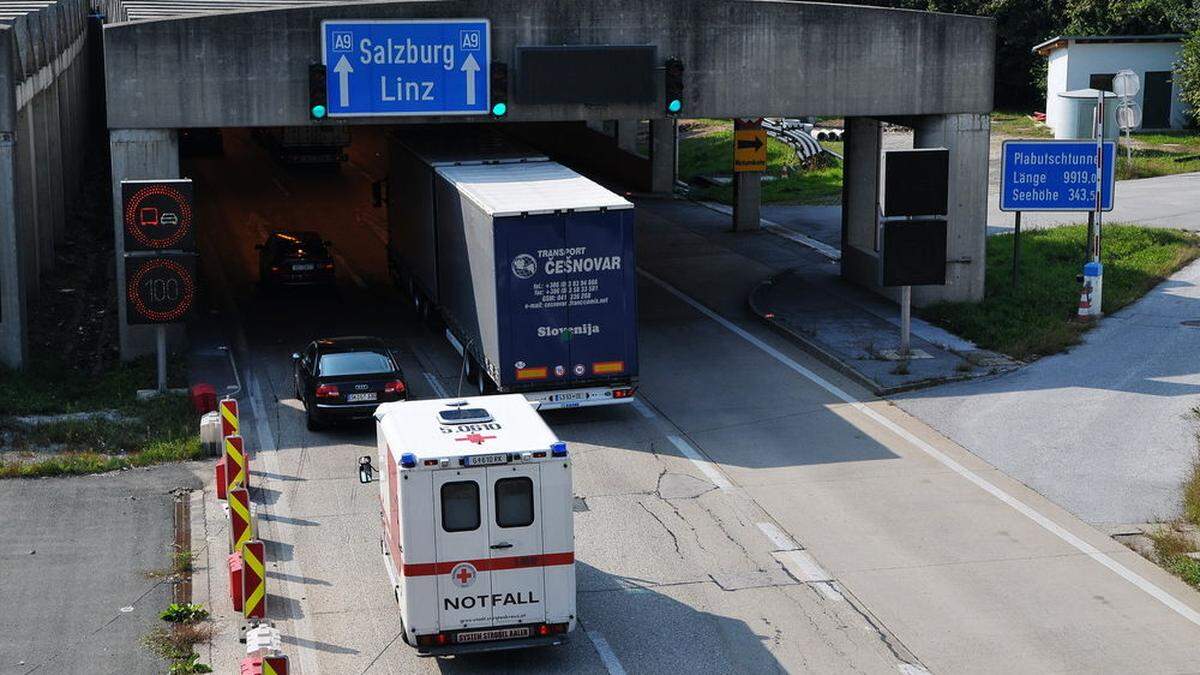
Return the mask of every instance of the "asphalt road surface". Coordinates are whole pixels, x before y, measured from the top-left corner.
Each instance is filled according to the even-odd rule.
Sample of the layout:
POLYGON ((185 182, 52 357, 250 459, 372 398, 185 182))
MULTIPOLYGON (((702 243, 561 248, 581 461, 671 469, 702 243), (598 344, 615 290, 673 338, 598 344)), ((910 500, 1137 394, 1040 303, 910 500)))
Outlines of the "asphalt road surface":
POLYGON ((239 354, 246 383, 242 429, 254 451, 261 537, 268 542, 269 613, 284 635, 285 649, 303 673, 478 671, 652 673, 683 672, 872 672, 1177 671, 1193 669, 1200 658, 1200 597, 1179 582, 889 404, 876 400, 747 317, 745 293, 769 273, 804 261, 804 252, 770 235, 730 235, 724 217, 684 201, 638 199, 641 387, 636 405, 548 413, 545 418, 574 453, 580 626, 566 647, 441 660, 419 659, 398 638, 399 618, 380 556, 376 486, 356 482, 357 456, 375 453, 370 426, 307 432, 292 383, 290 354, 309 339, 323 335, 376 334, 398 350, 415 396, 455 393, 460 362, 444 340, 415 321, 386 278, 383 215, 369 206, 369 181, 384 174, 379 130, 356 128, 350 163, 339 172, 297 171, 274 164, 246 135, 227 132, 225 157, 189 160, 184 172, 197 180, 203 271, 239 354), (317 229, 334 242, 339 268, 338 293, 266 296, 257 290, 254 246, 273 227, 317 229))

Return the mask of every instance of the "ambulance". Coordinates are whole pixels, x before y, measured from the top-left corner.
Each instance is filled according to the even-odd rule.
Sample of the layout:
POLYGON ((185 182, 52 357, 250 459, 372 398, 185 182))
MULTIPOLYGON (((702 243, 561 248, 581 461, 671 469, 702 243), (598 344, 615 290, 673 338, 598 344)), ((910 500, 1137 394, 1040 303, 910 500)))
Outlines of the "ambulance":
POLYGON ((559 441, 524 396, 513 394, 459 399, 408 401, 382 404, 375 412, 379 467, 375 469, 369 456, 360 459, 360 481, 369 482, 378 470, 383 535, 381 548, 401 614, 403 639, 423 657, 563 644, 576 626, 576 592, 574 558, 571 464, 566 443, 559 441))

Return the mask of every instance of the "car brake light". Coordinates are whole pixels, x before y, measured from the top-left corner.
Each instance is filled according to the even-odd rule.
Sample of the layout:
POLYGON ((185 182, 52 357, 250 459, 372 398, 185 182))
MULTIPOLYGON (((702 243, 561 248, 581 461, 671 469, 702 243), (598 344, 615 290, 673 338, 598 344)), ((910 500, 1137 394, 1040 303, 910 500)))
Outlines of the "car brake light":
POLYGON ((315 392, 315 396, 318 398, 331 398, 339 396, 339 389, 334 385, 323 384, 318 386, 315 392))
POLYGON ((276 265, 272 265, 269 270, 273 273, 277 273, 281 271, 280 267, 276 265))
POLYGON ((539 635, 544 636, 560 634, 566 633, 568 626, 566 623, 559 623, 555 624, 543 624, 538 626, 538 631, 539 635))
POLYGON ((418 646, 424 646, 445 645, 448 641, 448 636, 444 633, 435 633, 437 634, 420 635, 416 636, 418 646))
POLYGON ((322 265, 322 269, 328 271, 332 271, 334 268, 334 264, 331 262, 327 262, 322 265))
POLYGON ((403 381, 397 380, 385 384, 384 388, 384 392, 388 394, 403 394, 406 390, 406 386, 403 381))

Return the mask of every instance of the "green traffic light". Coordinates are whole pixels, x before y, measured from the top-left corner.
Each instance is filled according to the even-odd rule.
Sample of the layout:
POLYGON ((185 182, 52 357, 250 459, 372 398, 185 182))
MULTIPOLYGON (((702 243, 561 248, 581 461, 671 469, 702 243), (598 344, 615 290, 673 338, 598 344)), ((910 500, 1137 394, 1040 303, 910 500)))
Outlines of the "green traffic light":
POLYGON ((496 102, 492 107, 491 111, 493 116, 500 117, 505 115, 507 111, 507 107, 506 103, 502 102, 496 102))
POLYGON ((681 111, 682 105, 681 101, 677 99, 673 99, 668 103, 667 108, 669 112, 673 113, 677 113, 681 111))
POLYGON ((321 105, 314 105, 311 109, 311 114, 313 118, 317 119, 321 119, 325 117, 327 112, 325 106, 321 105))

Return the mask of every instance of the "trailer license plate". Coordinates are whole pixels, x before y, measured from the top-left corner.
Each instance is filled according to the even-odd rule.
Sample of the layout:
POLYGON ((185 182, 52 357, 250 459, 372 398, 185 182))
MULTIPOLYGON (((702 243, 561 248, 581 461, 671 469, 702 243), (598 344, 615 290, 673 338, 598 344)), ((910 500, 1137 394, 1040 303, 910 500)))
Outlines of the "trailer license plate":
POLYGON ((531 633, 530 627, 521 627, 517 628, 500 629, 459 633, 456 637, 456 642, 463 643, 511 639, 529 637, 531 633))
POLYGON ((354 402, 373 401, 377 400, 377 393, 373 392, 368 393, 351 393, 347 395, 347 402, 354 402))
POLYGON ((471 466, 479 466, 486 465, 503 464, 509 462, 509 457, 507 453, 499 453, 498 454, 471 456, 466 458, 466 465, 471 466))
POLYGON ((590 397, 590 393, 585 391, 583 392, 566 392, 553 395, 548 399, 553 402, 557 402, 581 400, 585 400, 590 397))

